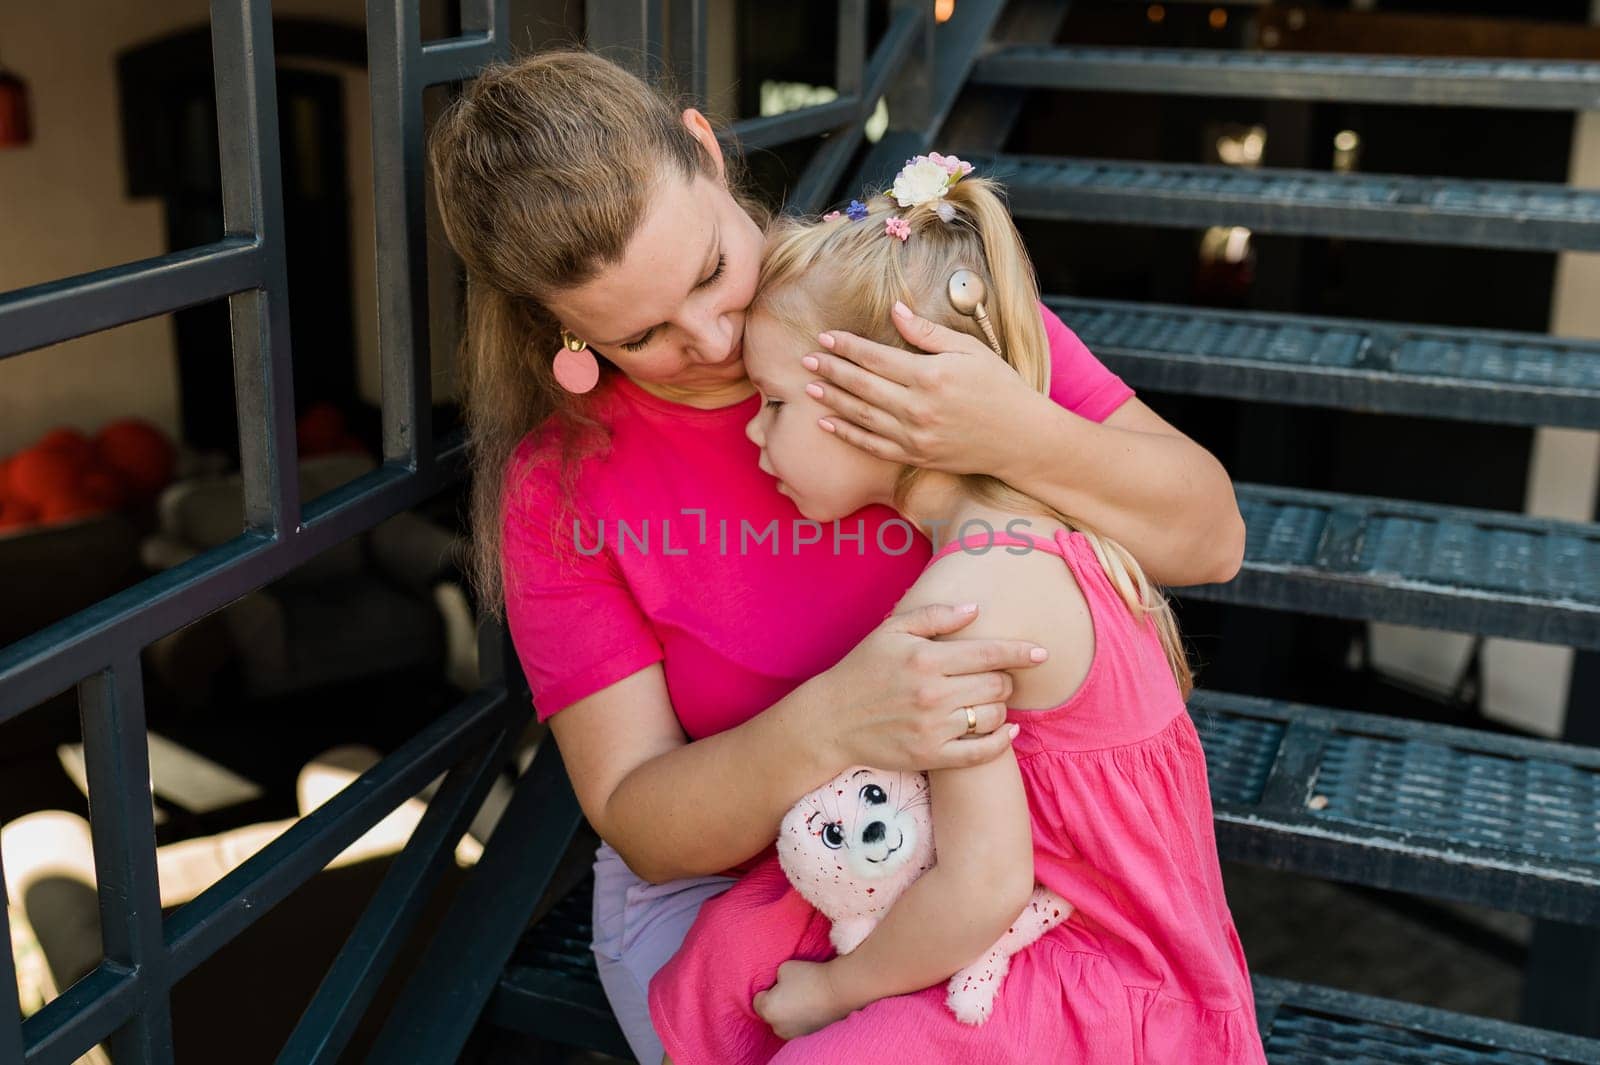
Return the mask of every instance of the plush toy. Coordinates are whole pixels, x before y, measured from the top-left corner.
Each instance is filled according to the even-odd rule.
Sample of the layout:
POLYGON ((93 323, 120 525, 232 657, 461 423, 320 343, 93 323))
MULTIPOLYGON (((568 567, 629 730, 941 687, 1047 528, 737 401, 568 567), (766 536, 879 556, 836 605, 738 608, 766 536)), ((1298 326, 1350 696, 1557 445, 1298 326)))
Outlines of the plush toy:
MULTIPOLYGON (((909 886, 935 862, 928 780, 924 774, 886 772, 857 766, 801 799, 786 815, 780 829, 779 854, 782 867, 793 886, 832 922, 830 940, 841 955, 856 948, 909 886)), ((978 960, 955 974, 948 984, 947 1005, 963 1023, 979 1025, 989 1017, 997 991, 1008 970, 1011 956, 1069 917, 1073 907, 1050 889, 1037 884, 1028 904, 1000 940, 978 960)))

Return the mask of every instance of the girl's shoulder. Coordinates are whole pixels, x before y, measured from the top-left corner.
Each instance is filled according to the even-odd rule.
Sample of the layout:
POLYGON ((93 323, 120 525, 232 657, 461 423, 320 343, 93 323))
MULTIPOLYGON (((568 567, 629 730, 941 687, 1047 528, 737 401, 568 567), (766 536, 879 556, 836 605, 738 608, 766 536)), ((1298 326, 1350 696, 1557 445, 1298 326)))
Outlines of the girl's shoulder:
POLYGON ((962 545, 939 556, 925 568, 895 610, 899 611, 932 603, 978 603, 978 617, 946 639, 987 638, 1028 640, 1045 648, 1050 656, 1041 666, 1015 671, 1012 707, 1042 709, 1060 705, 1080 686, 1092 661, 1095 642, 1092 612, 1071 564, 1062 556, 1058 542, 1073 550, 1064 526, 1035 519, 1021 539, 1036 544, 1027 550, 1010 537, 999 536, 985 549, 987 537, 979 533, 966 539, 962 545))

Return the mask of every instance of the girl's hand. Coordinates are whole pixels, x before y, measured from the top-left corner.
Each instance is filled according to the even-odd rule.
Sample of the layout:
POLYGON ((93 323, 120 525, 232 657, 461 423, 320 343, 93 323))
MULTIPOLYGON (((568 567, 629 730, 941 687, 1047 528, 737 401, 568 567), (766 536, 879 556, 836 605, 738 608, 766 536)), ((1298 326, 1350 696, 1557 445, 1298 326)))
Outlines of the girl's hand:
POLYGON ((1041 398, 980 339, 928 322, 897 302, 892 319, 906 341, 930 355, 920 355, 842 332, 824 333, 822 343, 832 351, 807 354, 802 362, 822 379, 807 390, 834 414, 819 420, 822 426, 856 447, 887 460, 959 474, 1001 472, 1007 460, 1006 443, 1013 443, 1017 412, 1024 404, 1041 398))
POLYGON ((791 960, 780 965, 774 986, 756 995, 753 1001, 754 1010, 783 1040, 790 1040, 812 1033, 848 1015, 850 1010, 838 1003, 828 976, 828 964, 791 960))
POLYGON ((829 719, 808 724, 822 740, 836 745, 831 763, 841 768, 866 764, 890 771, 917 771, 971 766, 990 761, 1008 748, 1015 729, 1005 727, 1006 705, 1014 686, 1009 670, 1036 666, 1048 656, 1043 648, 1027 640, 975 639, 937 641, 930 638, 958 631, 978 616, 975 604, 967 610, 945 604, 932 604, 897 613, 884 621, 836 665, 815 680, 824 686, 822 702, 831 712, 829 719), (970 706, 977 720, 976 736, 968 736, 970 706))

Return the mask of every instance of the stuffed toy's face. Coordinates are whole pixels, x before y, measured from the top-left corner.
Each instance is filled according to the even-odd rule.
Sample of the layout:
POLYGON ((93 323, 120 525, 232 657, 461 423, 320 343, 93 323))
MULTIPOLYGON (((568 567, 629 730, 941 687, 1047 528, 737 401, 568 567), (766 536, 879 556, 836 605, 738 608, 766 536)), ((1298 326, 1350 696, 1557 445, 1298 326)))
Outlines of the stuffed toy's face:
POLYGON ((928 782, 922 773, 891 773, 858 766, 801 799, 783 819, 779 841, 780 860, 790 880, 808 900, 833 919, 843 914, 869 912, 886 906, 934 862, 928 782))

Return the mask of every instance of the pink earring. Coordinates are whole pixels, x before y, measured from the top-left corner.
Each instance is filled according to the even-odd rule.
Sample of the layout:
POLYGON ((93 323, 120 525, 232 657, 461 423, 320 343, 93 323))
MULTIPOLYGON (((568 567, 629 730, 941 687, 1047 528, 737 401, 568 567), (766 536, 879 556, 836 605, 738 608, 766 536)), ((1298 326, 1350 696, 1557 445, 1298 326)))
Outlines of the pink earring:
POLYGON ((587 342, 576 338, 563 328, 560 335, 564 346, 555 354, 553 370, 556 380, 568 393, 579 394, 587 393, 595 387, 599 378, 599 366, 593 353, 588 350, 587 342))

